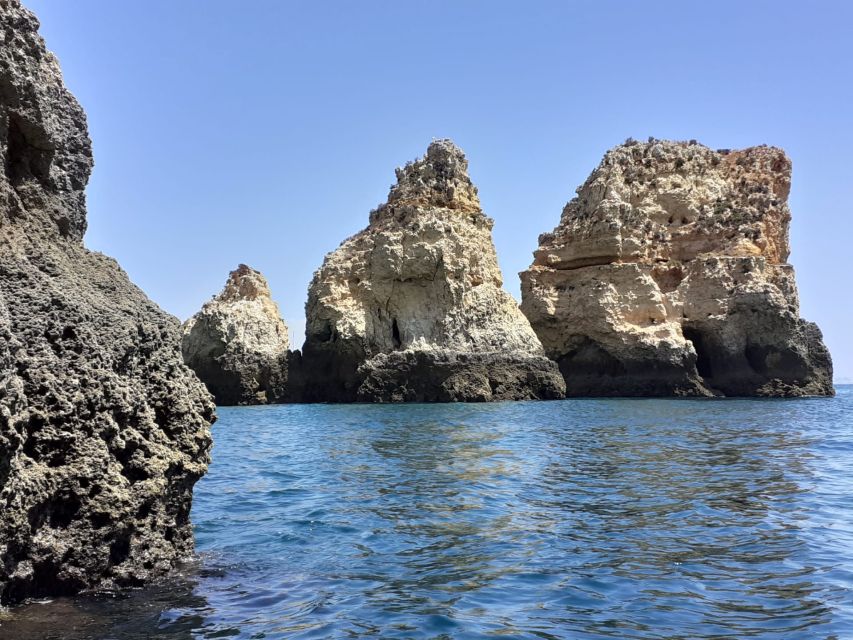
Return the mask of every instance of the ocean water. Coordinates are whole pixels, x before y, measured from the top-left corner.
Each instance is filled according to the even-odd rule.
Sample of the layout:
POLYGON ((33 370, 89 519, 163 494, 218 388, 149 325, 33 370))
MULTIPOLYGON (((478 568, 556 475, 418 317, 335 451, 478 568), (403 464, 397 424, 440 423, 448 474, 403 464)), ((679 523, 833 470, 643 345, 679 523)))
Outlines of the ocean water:
POLYGON ((777 400, 568 400, 559 402, 399 406, 315 405, 220 409, 210 474, 197 485, 194 509, 198 557, 176 577, 155 587, 118 596, 88 596, 15 608, 0 621, 0 639, 287 638, 519 638, 740 639, 853 638, 853 387, 841 386, 835 399, 777 400))

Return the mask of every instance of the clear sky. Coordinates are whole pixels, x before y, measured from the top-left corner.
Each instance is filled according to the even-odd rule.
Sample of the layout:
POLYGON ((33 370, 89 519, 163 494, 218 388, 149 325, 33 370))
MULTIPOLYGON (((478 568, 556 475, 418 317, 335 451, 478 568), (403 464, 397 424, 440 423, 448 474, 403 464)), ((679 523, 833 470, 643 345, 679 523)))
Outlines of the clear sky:
POLYGON ((324 255, 366 224, 369 211, 385 199, 396 167, 422 154, 432 137, 452 137, 465 151, 486 212, 495 219, 494 237, 508 290, 518 297, 518 272, 528 266, 540 232, 554 228, 563 206, 609 148, 629 138, 696 139, 713 148, 771 144, 784 147, 794 162, 792 245, 804 316, 820 323, 834 357, 837 380, 853 379, 853 299, 849 267, 853 232, 853 2, 840 1, 516 1, 345 2, 253 0, 23 0, 40 17, 47 44, 60 57, 67 84, 87 110, 97 164, 89 188, 89 247, 115 256, 137 284, 165 309, 185 320, 222 287, 229 271, 242 261, 264 272, 286 319, 301 335, 307 286, 324 255))

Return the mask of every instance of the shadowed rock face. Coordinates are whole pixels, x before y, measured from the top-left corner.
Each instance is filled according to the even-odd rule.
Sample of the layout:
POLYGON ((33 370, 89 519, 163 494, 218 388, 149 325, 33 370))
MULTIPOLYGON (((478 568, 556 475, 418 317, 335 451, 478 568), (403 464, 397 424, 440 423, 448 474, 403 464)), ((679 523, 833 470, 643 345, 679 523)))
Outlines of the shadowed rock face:
POLYGON ((699 144, 649 140, 643 144, 631 141, 611 150, 565 208, 557 228, 541 236, 532 267, 522 274, 522 307, 549 355, 560 364, 569 395, 711 395, 790 396, 833 394, 831 360, 817 325, 801 320, 793 268, 787 264, 791 162, 781 149, 763 146, 737 151, 713 151, 699 144))
POLYGON ((555 365, 544 357, 542 347, 513 298, 502 289, 502 280, 491 236, 492 221, 481 210, 476 188, 469 180, 465 155, 447 139, 431 143, 425 157, 397 171, 397 183, 391 190, 387 202, 370 213, 370 225, 327 256, 310 285, 306 313, 306 342, 302 353, 305 377, 303 399, 307 401, 460 401, 563 397, 563 383, 555 365))
POLYGON ((287 363, 289 344, 288 330, 272 297, 267 281, 261 273, 241 263, 230 275, 222 292, 204 305, 202 309, 184 324, 183 331, 182 348, 185 363, 194 370, 220 405, 248 405, 280 402, 284 400, 287 386, 287 363))
POLYGON ((85 117, 78 103, 64 87, 58 65, 37 33, 38 21, 15 0, 0 0, 0 323, 0 587, 0 602, 5 604, 25 598, 73 593, 84 589, 137 585, 164 573, 194 548, 189 517, 193 485, 208 466, 213 405, 208 394, 179 356, 179 321, 163 312, 133 285, 114 260, 86 250, 81 243, 86 224, 84 192, 93 162, 85 117))

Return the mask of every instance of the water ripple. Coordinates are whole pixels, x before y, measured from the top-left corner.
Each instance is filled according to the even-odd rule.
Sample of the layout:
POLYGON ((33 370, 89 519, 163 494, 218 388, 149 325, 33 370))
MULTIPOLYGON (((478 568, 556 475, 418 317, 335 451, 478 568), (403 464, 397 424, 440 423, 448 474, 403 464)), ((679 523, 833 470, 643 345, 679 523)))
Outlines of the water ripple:
POLYGON ((193 513, 200 558, 177 579, 117 598, 87 597, 19 607, 0 622, 0 636, 19 638, 379 638, 768 639, 853 637, 853 389, 844 386, 833 400, 571 400, 562 402, 416 406, 291 406, 222 410, 215 431, 214 465, 198 486, 193 513))

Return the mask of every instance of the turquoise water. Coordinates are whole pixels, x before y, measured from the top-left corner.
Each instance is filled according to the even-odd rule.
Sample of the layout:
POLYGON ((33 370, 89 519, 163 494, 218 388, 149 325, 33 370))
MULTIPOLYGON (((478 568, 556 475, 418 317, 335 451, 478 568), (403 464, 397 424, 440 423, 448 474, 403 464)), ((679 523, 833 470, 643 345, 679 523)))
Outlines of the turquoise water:
MULTIPOLYGON (((210 474, 197 485, 193 514, 200 560, 175 581, 118 599, 84 598, 18 610, 18 637, 52 619, 61 627, 73 619, 80 634, 31 637, 84 638, 682 638, 853 638, 853 387, 840 387, 837 398, 804 400, 581 400, 483 405, 314 405, 220 409, 210 474)), ((15 632, 14 618, 0 632, 15 632)))

